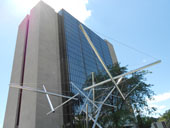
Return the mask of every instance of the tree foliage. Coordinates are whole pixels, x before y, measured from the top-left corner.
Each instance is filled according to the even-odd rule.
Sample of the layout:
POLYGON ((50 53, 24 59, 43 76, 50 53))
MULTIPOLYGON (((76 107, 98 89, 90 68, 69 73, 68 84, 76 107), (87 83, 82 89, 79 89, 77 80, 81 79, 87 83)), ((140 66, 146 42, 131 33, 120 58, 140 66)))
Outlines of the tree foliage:
MULTIPOLYGON (((125 97, 137 84, 141 84, 124 100, 122 99, 119 93, 116 89, 108 99, 105 103, 117 106, 117 108, 112 108, 107 106, 103 106, 100 115, 99 122, 103 127, 108 128, 117 128, 122 127, 126 124, 133 122, 133 123, 136 122, 136 118, 134 118, 134 114, 139 115, 143 115, 143 113, 148 113, 148 114, 156 110, 154 109, 156 108, 150 108, 147 103, 147 99, 152 99, 153 94, 155 93, 151 90, 151 86, 154 86, 146 83, 146 77, 145 79, 146 74, 151 73, 148 71, 140 71, 135 73, 134 73, 123 78, 122 82, 118 85, 125 97)), ((111 88, 115 86, 112 82, 108 82, 108 83, 102 85, 95 88, 95 100, 98 101, 102 101, 106 95, 110 92, 111 88)), ((127 67, 121 67, 117 64, 118 65, 111 66, 110 65, 109 70, 113 77, 127 72, 127 67)), ((107 79, 109 79, 109 77, 106 73, 101 71, 102 72, 96 73, 95 74, 95 83, 97 83, 107 79)), ((84 87, 91 86, 92 84, 92 80, 90 74, 89 77, 84 86, 84 87)))
POLYGON ((157 118, 144 116, 138 115, 136 116, 138 117, 136 117, 138 121, 138 127, 141 128, 151 128, 151 124, 154 122, 157 122, 157 118))
POLYGON ((170 109, 168 110, 160 117, 159 121, 165 121, 168 128, 170 128, 170 109))

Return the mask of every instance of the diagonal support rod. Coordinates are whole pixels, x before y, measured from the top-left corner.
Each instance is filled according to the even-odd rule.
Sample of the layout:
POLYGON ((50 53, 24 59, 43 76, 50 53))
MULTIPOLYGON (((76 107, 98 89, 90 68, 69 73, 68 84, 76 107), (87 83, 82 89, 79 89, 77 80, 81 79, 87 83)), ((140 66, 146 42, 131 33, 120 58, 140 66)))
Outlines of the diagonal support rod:
POLYGON ((90 102, 97 108, 99 107, 95 104, 93 102, 90 98, 89 100, 89 97, 84 94, 73 82, 70 82, 72 86, 78 90, 86 99, 90 102))
MULTIPOLYGON (((54 111, 60 107, 64 105, 69 102, 69 101, 73 99, 80 94, 78 93, 72 97, 61 104, 55 108, 54 107, 54 111)), ((52 111, 51 111, 46 114, 48 115, 52 113, 54 112, 52 111)))
MULTIPOLYGON (((89 113, 88 115, 90 119, 92 119, 93 122, 95 122, 95 120, 89 113)), ((100 128, 102 128, 102 126, 98 123, 96 121, 96 125, 100 128)), ((84 113, 87 113, 85 112, 87 111, 83 110, 84 113)))
MULTIPOLYGON (((115 89, 117 87, 114 86, 107 96, 105 98, 101 103, 101 104, 97 110, 97 114, 95 120, 95 121, 92 128, 95 128, 96 123, 100 114, 102 107, 112 93, 115 89)), ((116 84, 118 85, 120 83, 122 79, 122 78, 123 77, 119 78, 116 84)))
POLYGON ((95 102, 95 103, 102 104, 109 107, 116 108, 118 107, 110 104, 108 104, 96 101, 95 102))
POLYGON ((118 86, 112 76, 107 67, 100 56, 92 42, 88 35, 81 24, 79 26, 85 37, 93 50, 99 60, 103 66, 105 70, 109 76, 112 82, 113 82, 117 89, 120 94, 125 101, 125 98, 118 86))
MULTIPOLYGON (((59 97, 61 97, 69 99, 72 97, 68 96, 67 96, 55 93, 49 92, 48 91, 46 92, 42 90, 37 89, 25 86, 14 85, 10 85, 10 87, 15 88, 21 89, 34 92, 38 93, 47 94, 59 97)), ((79 100, 77 98, 73 98, 75 100, 79 100)))
POLYGON ((101 104, 98 109, 98 110, 94 123, 92 128, 95 128, 99 115, 101 111, 102 107, 105 102, 109 97, 111 94, 115 89, 115 87, 113 87, 113 88, 106 97, 101 104))
POLYGON ((139 82, 127 95, 124 97, 126 98, 139 86, 141 82, 139 82))
MULTIPOLYGON (((47 94, 45 94, 47 98, 49 104, 52 112, 54 112, 55 111, 51 101, 49 95, 47 94)), ((43 88, 46 93, 47 91, 44 85, 43 84, 43 88)))
MULTIPOLYGON (((156 61, 147 65, 144 66, 136 69, 123 74, 119 75, 115 77, 113 77, 114 80, 119 79, 117 78, 123 77, 136 72, 144 69, 159 63, 161 62, 161 60, 157 60, 159 61, 156 61)), ((98 86, 102 85, 111 81, 111 79, 106 79, 108 80, 103 81, 91 86, 85 88, 82 90, 86 90, 85 91, 98 86)))
MULTIPOLYGON (((84 108, 87 103, 88 99, 87 101, 87 98, 86 99, 81 108, 79 114, 81 114, 84 108)), ((89 92, 87 97, 88 97, 91 95, 92 90, 92 88, 89 92)))

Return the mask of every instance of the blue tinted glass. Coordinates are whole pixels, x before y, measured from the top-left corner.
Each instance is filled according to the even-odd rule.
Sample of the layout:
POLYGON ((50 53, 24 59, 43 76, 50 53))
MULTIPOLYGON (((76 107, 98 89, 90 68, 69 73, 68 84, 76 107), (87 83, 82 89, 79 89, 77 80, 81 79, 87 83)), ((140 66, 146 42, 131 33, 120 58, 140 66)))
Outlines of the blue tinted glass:
MULTIPOLYGON (((64 27, 66 42, 67 55, 68 61, 69 77, 70 81, 74 82, 75 84, 79 86, 80 89, 82 89, 82 87, 86 80, 89 75, 91 75, 91 72, 95 72, 98 73, 101 69, 103 72, 103 68, 101 64, 94 53, 83 34, 79 28, 79 26, 80 22, 64 10, 62 10, 58 13, 64 17, 64 27)), ((86 31, 93 43, 99 53, 106 65, 113 65, 110 53, 107 45, 105 41, 92 31, 90 29, 83 25, 86 31)), ((76 90, 72 88, 71 88, 74 93, 76 90)))

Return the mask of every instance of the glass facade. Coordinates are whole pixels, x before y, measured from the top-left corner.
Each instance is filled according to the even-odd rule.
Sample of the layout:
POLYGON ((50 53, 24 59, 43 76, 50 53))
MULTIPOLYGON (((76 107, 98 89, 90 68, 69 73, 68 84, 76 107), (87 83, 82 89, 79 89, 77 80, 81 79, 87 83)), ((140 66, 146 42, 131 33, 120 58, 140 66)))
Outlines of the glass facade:
MULTIPOLYGON (((69 80, 78 85, 81 90, 83 85, 87 79, 88 76, 91 75, 91 72, 95 72, 97 73, 102 70, 103 70, 103 68, 101 64, 97 58, 89 44, 81 31, 79 27, 80 22, 72 16, 67 12, 64 10, 62 10, 58 13, 62 16, 64 20, 64 27, 66 46, 67 54, 67 58, 69 74, 69 80)), ((90 29, 83 25, 86 31, 93 43, 99 53, 106 65, 111 65, 113 64, 112 61, 108 46, 105 41, 92 31, 90 29)), ((74 92, 77 91, 73 88, 70 89, 74 92)))

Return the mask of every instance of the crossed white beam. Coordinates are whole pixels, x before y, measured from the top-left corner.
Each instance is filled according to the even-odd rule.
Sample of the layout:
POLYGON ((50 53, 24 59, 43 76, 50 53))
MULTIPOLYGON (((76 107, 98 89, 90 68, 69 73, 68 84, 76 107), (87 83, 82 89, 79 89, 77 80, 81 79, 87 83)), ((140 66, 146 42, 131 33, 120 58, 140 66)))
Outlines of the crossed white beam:
POLYGON ((72 96, 72 97, 59 94, 51 92, 48 92, 43 84, 43 89, 45 90, 41 90, 33 88, 26 86, 14 85, 10 85, 10 87, 15 88, 16 88, 28 91, 39 93, 45 94, 47 98, 51 111, 46 114, 48 115, 55 112, 58 108, 62 106, 68 102, 72 100, 79 100, 76 98, 74 98, 80 94, 78 92, 76 95, 72 96), (68 99, 69 100, 67 100, 56 107, 54 108, 53 106, 50 98, 49 95, 60 97, 68 99))
POLYGON ((116 83, 115 80, 121 77, 123 77, 127 75, 131 74, 140 70, 142 70, 153 65, 157 64, 161 62, 161 60, 159 60, 147 65, 131 71, 117 76, 116 77, 112 77, 112 76, 107 67, 100 56, 92 42, 84 28, 81 24, 79 26, 85 37, 93 50, 99 60, 107 73, 109 75, 110 79, 106 80, 101 82, 88 87, 84 88, 84 90, 87 90, 98 86, 111 81, 115 84, 116 87, 123 99, 125 99, 124 95, 122 93, 116 83))
POLYGON ((94 123, 92 128, 96 128, 95 127, 97 123, 98 118, 102 107, 105 102, 115 89, 116 87, 118 91, 123 99, 124 101, 137 87, 138 85, 139 87, 139 83, 137 86, 135 86, 125 97, 119 88, 118 85, 119 84, 114 81, 117 79, 118 79, 118 83, 124 76, 131 74, 140 70, 142 70, 148 67, 156 64, 161 62, 161 60, 159 60, 155 62, 142 67, 131 71, 117 76, 116 77, 112 77, 112 76, 107 67, 100 56, 92 42, 82 25, 80 24, 79 26, 84 35, 88 42, 91 47, 99 60, 107 73, 110 78, 110 79, 100 82, 101 83, 94 84, 88 87, 84 88, 84 90, 88 90, 92 88, 94 88, 108 82, 113 81, 111 82, 115 85, 105 98, 102 102, 102 103, 97 109, 97 113, 95 118, 94 123))
MULTIPOLYGON (((148 67, 152 66, 161 62, 161 60, 157 60, 159 61, 156 61, 147 65, 144 66, 136 69, 123 74, 121 74, 112 78, 115 80, 119 78, 122 77, 123 77, 136 72, 144 69, 148 67)), ((85 88, 82 90, 86 90, 84 91, 91 89, 92 88, 96 88, 94 87, 100 86, 111 81, 111 79, 107 79, 107 80, 100 82, 85 88)))
POLYGON ((111 80, 114 84, 120 94, 125 101, 125 98, 118 86, 112 76, 110 72, 102 59, 96 49, 88 35, 81 24, 79 26, 81 30, 86 38, 91 47, 99 60, 107 73, 109 76, 111 80))
MULTIPOLYGON (((91 89, 89 93, 87 97, 84 92, 79 89, 73 82, 70 82, 71 85, 78 91, 79 91, 80 95, 84 96, 86 99, 86 100, 82 106, 80 110, 80 114, 79 112, 80 115, 82 111, 86 113, 86 111, 84 110, 85 104, 86 106, 87 101, 93 104, 97 109, 98 111, 99 108, 89 97, 91 93, 92 90, 91 89)), ((96 125, 100 128, 102 128, 100 124, 98 122, 97 124, 96 118, 94 119, 89 113, 88 115, 91 120, 92 118, 92 120, 95 124, 96 125)), ((107 106, 108 106, 108 105, 107 104, 107 106)))
MULTIPOLYGON (((39 93, 46 94, 54 96, 61 97, 69 99, 72 97, 68 96, 67 96, 60 94, 55 93, 42 90, 33 88, 31 87, 26 86, 14 85, 11 84, 10 87, 15 88, 16 88, 29 91, 39 93)), ((77 98, 73 98, 75 100, 79 100, 77 98)))

